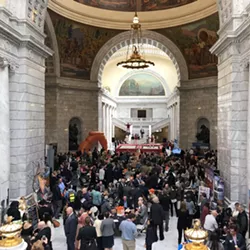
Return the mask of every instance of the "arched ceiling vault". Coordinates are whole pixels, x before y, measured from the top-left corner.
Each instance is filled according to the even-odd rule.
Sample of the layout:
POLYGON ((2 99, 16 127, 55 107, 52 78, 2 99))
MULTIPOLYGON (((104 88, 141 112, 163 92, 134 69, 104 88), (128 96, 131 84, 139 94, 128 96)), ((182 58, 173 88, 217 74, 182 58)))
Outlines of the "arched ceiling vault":
MULTIPOLYGON (((49 8, 61 15, 78 22, 94 26, 115 29, 125 30, 129 29, 133 16, 133 12, 108 10, 89 6, 78 2, 85 2, 82 0, 49 0, 49 8)), ((181 0, 184 4, 180 5, 177 7, 153 11, 155 10, 140 12, 138 13, 143 29, 156 29, 176 26, 181 25, 202 19, 215 13, 217 10, 216 0, 181 0), (191 2, 186 5, 185 2, 191 2)))

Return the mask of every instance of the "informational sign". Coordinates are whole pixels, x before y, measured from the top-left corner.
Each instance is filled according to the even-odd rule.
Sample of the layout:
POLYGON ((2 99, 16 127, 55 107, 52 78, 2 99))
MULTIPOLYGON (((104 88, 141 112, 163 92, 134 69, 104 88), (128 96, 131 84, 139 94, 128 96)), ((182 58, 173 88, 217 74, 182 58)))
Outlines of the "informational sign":
POLYGON ((223 205, 224 201, 224 183, 223 179, 219 176, 214 176, 214 182, 213 187, 214 185, 213 196, 214 202, 215 202, 219 205, 223 205))
POLYGON ((209 187, 199 186, 199 190, 198 203, 202 202, 200 200, 201 195, 204 193, 206 194, 208 200, 210 197, 210 188, 209 187))
POLYGON ((205 167, 205 182, 206 186, 210 188, 213 192, 214 188, 213 187, 214 181, 213 181, 214 179, 214 171, 213 169, 209 167, 205 167))

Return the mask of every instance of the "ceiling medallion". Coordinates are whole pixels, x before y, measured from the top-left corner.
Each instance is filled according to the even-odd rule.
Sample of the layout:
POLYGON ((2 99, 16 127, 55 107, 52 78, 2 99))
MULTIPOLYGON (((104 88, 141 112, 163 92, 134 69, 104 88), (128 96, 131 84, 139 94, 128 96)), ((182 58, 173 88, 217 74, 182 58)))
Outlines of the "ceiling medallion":
POLYGON ((143 69, 148 68, 155 65, 153 62, 145 60, 142 55, 143 51, 141 24, 139 23, 139 19, 137 15, 137 12, 135 12, 135 15, 133 19, 133 23, 131 25, 131 31, 130 40, 129 40, 131 44, 128 45, 127 52, 126 60, 118 63, 117 62, 117 66, 120 67, 127 69, 143 69))

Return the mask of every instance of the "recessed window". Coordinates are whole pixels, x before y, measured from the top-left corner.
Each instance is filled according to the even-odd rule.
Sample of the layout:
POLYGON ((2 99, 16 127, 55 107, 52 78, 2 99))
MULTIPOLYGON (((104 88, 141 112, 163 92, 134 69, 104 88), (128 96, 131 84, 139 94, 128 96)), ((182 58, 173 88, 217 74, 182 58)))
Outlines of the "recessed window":
POLYGON ((137 113, 137 117, 140 118, 146 118, 146 110, 138 110, 137 113))

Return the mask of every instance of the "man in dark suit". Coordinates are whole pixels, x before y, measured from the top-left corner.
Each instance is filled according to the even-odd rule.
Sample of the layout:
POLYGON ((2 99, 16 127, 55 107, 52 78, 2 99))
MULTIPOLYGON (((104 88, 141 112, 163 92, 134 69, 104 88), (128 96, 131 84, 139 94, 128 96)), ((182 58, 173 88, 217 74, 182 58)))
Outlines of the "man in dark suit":
POLYGON ((164 240, 163 226, 164 216, 164 211, 162 207, 159 203, 159 201, 158 197, 155 196, 153 199, 153 203, 150 209, 150 219, 152 220, 154 231, 156 235, 157 240, 158 239, 157 234, 157 226, 159 226, 160 236, 160 240, 164 240))
POLYGON ((246 250, 246 245, 245 240, 241 234, 237 233, 237 226, 233 225, 230 228, 230 233, 226 238, 224 249, 225 250, 246 250))
POLYGON ((240 204, 237 208, 237 209, 239 212, 239 213, 237 217, 237 223, 239 230, 239 232, 243 237, 245 239, 246 234, 248 230, 248 217, 244 209, 244 206, 240 204))
POLYGON ((67 250, 74 250, 75 248, 75 242, 77 227, 77 219, 73 211, 73 209, 72 207, 68 207, 66 211, 67 215, 67 217, 64 228, 66 237, 67 239, 67 250))

